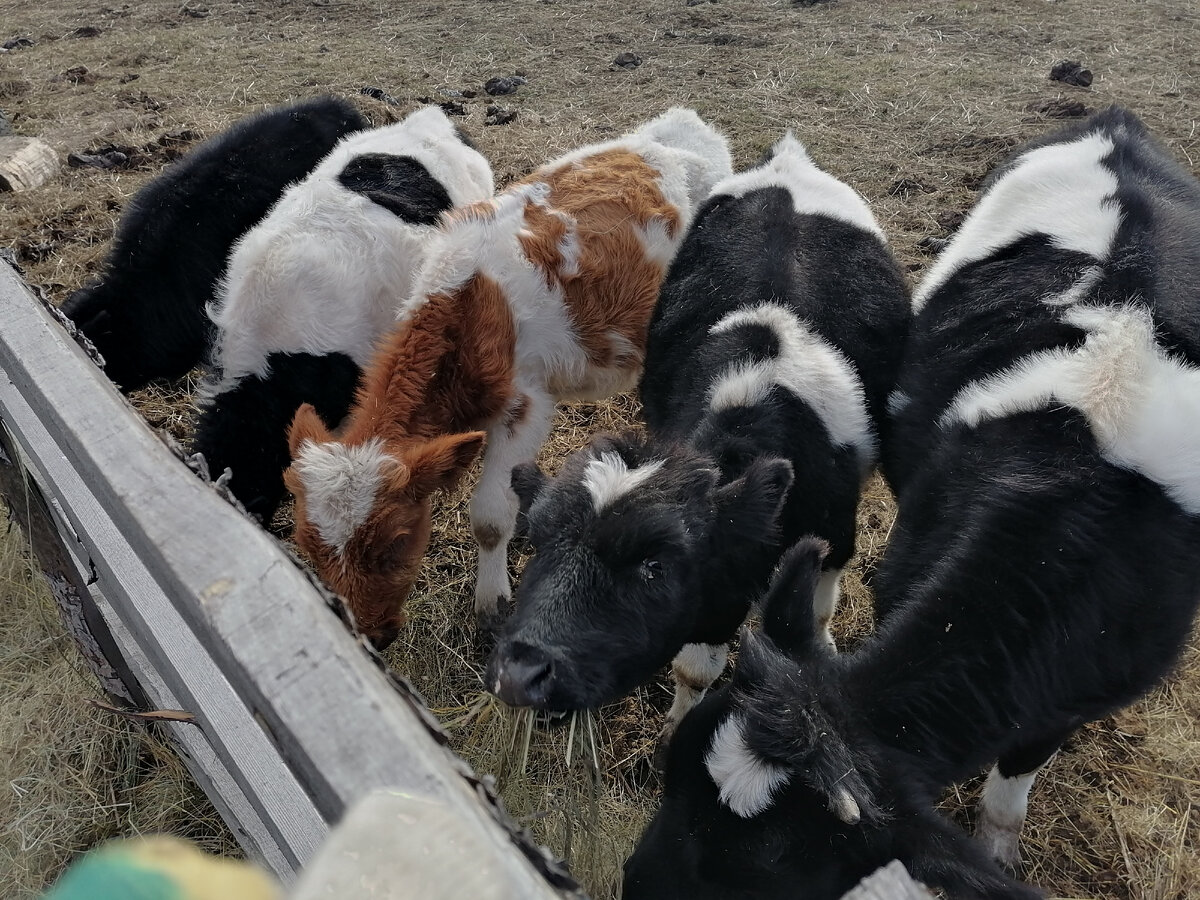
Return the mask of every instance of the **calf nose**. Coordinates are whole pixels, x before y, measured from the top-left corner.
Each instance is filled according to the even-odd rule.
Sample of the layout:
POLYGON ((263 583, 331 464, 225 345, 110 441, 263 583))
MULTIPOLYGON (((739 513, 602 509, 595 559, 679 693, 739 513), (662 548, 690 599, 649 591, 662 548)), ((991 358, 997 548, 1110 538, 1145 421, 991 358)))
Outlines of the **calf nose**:
POLYGON ((554 663, 549 654, 539 648, 518 642, 503 644, 497 648, 490 671, 489 687, 494 694, 510 706, 522 707, 545 708, 552 683, 554 671, 554 663))
POLYGON ((399 628, 394 626, 389 626, 381 629, 370 637, 370 639, 376 651, 382 652, 394 642, 399 633, 399 628))

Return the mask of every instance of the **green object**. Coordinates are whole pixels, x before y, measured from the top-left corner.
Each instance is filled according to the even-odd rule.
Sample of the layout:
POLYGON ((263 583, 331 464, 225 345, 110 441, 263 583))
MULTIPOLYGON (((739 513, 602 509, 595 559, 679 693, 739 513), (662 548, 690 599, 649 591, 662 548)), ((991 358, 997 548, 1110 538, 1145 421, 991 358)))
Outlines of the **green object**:
POLYGON ((184 900, 184 891, 163 872, 146 867, 130 855, 114 851, 99 851, 89 854, 72 866, 42 900, 184 900))

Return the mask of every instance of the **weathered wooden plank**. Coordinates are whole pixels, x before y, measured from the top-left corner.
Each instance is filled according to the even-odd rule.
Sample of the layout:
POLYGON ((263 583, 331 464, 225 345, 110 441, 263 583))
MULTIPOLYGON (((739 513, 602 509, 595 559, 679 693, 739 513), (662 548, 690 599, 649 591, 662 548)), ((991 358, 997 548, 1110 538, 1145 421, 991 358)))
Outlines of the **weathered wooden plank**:
MULTIPOLYGON (((97 564, 98 585, 145 649, 149 661, 179 698, 178 705, 196 712, 215 751, 268 823, 288 812, 263 791, 241 736, 232 741, 238 712, 214 708, 213 697, 245 711, 257 721, 259 738, 271 736, 270 751, 288 765, 323 820, 336 820, 350 803, 375 787, 392 788, 429 799, 493 855, 480 858, 506 896, 562 897, 545 879, 573 892, 575 884, 505 818, 491 794, 444 745, 444 737, 406 684, 393 682, 348 631, 307 574, 270 537, 189 472, 143 424, 7 268, 0 265, 0 365, 58 447, 58 461, 43 461, 70 520, 97 564), (206 658, 224 680, 196 678, 206 658)), ((403 838, 418 843, 432 839, 417 824, 403 838)))
POLYGON ((144 697, 136 694, 136 684, 119 648, 91 600, 84 575, 60 533, 61 524, 37 484, 28 475, 20 449, 0 419, 0 497, 5 501, 11 517, 19 523, 33 551, 43 577, 59 609, 64 625, 79 647, 82 655, 106 694, 114 701, 137 705, 144 702, 144 697))
MULTIPOLYGON (((101 594, 115 611, 106 619, 150 704, 159 707, 185 708, 198 714, 200 725, 171 729, 198 768, 209 760, 206 772, 192 771, 219 810, 241 810, 235 830, 247 834, 245 848, 287 879, 322 841, 328 827, 253 715, 176 611, 159 584, 147 573, 138 556, 71 465, 9 377, 0 377, 0 417, 20 444, 32 478, 53 497, 79 548, 81 570, 90 574, 94 597, 101 594), (214 756, 214 745, 227 745, 231 752, 214 756), (253 817, 245 815, 246 806, 255 810, 253 817)), ((6 376, 13 371, 0 351, 0 365, 6 376)), ((6 327, 0 343, 10 338, 6 327)))

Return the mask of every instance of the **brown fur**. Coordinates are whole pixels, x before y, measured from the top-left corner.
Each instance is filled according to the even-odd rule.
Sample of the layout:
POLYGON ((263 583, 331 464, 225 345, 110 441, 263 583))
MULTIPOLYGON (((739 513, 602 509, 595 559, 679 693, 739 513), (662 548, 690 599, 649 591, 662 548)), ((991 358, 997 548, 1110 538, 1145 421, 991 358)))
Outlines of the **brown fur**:
POLYGON ((293 459, 306 439, 319 444, 333 440, 352 446, 380 436, 387 452, 401 463, 378 492, 381 500, 341 553, 326 544, 306 513, 303 482, 291 467, 285 474, 285 483, 296 498, 296 542, 330 586, 345 597, 361 629, 375 639, 404 623, 402 607, 415 581, 429 538, 430 495, 439 488, 450 489, 464 475, 483 446, 484 432, 470 430, 499 418, 510 403, 515 329, 502 292, 492 280, 477 274, 456 295, 436 294, 387 337, 367 370, 345 428, 336 439, 309 405, 300 407, 288 432, 293 459))
MULTIPOLYGON (((599 368, 626 365, 641 366, 641 354, 634 359, 621 359, 610 336, 615 333, 640 350, 644 348, 650 316, 665 272, 662 266, 647 258, 633 226, 645 227, 655 219, 663 221, 668 234, 674 236, 682 224, 678 210, 666 200, 658 184, 659 172, 632 150, 613 149, 587 157, 582 164, 568 164, 539 177, 551 186, 550 204, 578 221, 578 231, 583 237, 577 275, 560 277, 574 328, 590 358, 599 368)), ((558 240, 552 227, 543 238, 558 240)))

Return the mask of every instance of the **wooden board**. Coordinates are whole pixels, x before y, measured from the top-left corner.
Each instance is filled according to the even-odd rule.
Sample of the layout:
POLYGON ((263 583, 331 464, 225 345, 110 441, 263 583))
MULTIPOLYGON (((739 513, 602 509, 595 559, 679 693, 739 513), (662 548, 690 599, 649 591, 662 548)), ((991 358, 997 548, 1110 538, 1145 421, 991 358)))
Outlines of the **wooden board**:
MULTIPOLYGON (((96 577, 91 589, 119 622, 111 629, 134 668, 143 660, 154 702, 195 713, 196 725, 170 725, 177 734, 200 734, 210 755, 192 751, 192 762, 215 771, 204 788, 221 791, 216 782, 227 779, 218 807, 232 817, 248 816, 246 849, 286 876, 311 855, 328 827, 352 802, 374 788, 392 788, 419 796, 446 812, 491 855, 479 860, 509 897, 582 896, 564 871, 510 822, 486 784, 445 747, 444 736, 407 683, 390 676, 346 628, 329 598, 279 544, 191 472, 143 422, 8 265, 0 264, 0 416, 28 459, 32 475, 49 501, 56 502, 96 577)), ((430 837, 419 826, 396 838, 418 843, 430 837)), ((447 897, 454 896, 452 872, 445 872, 447 897)))

